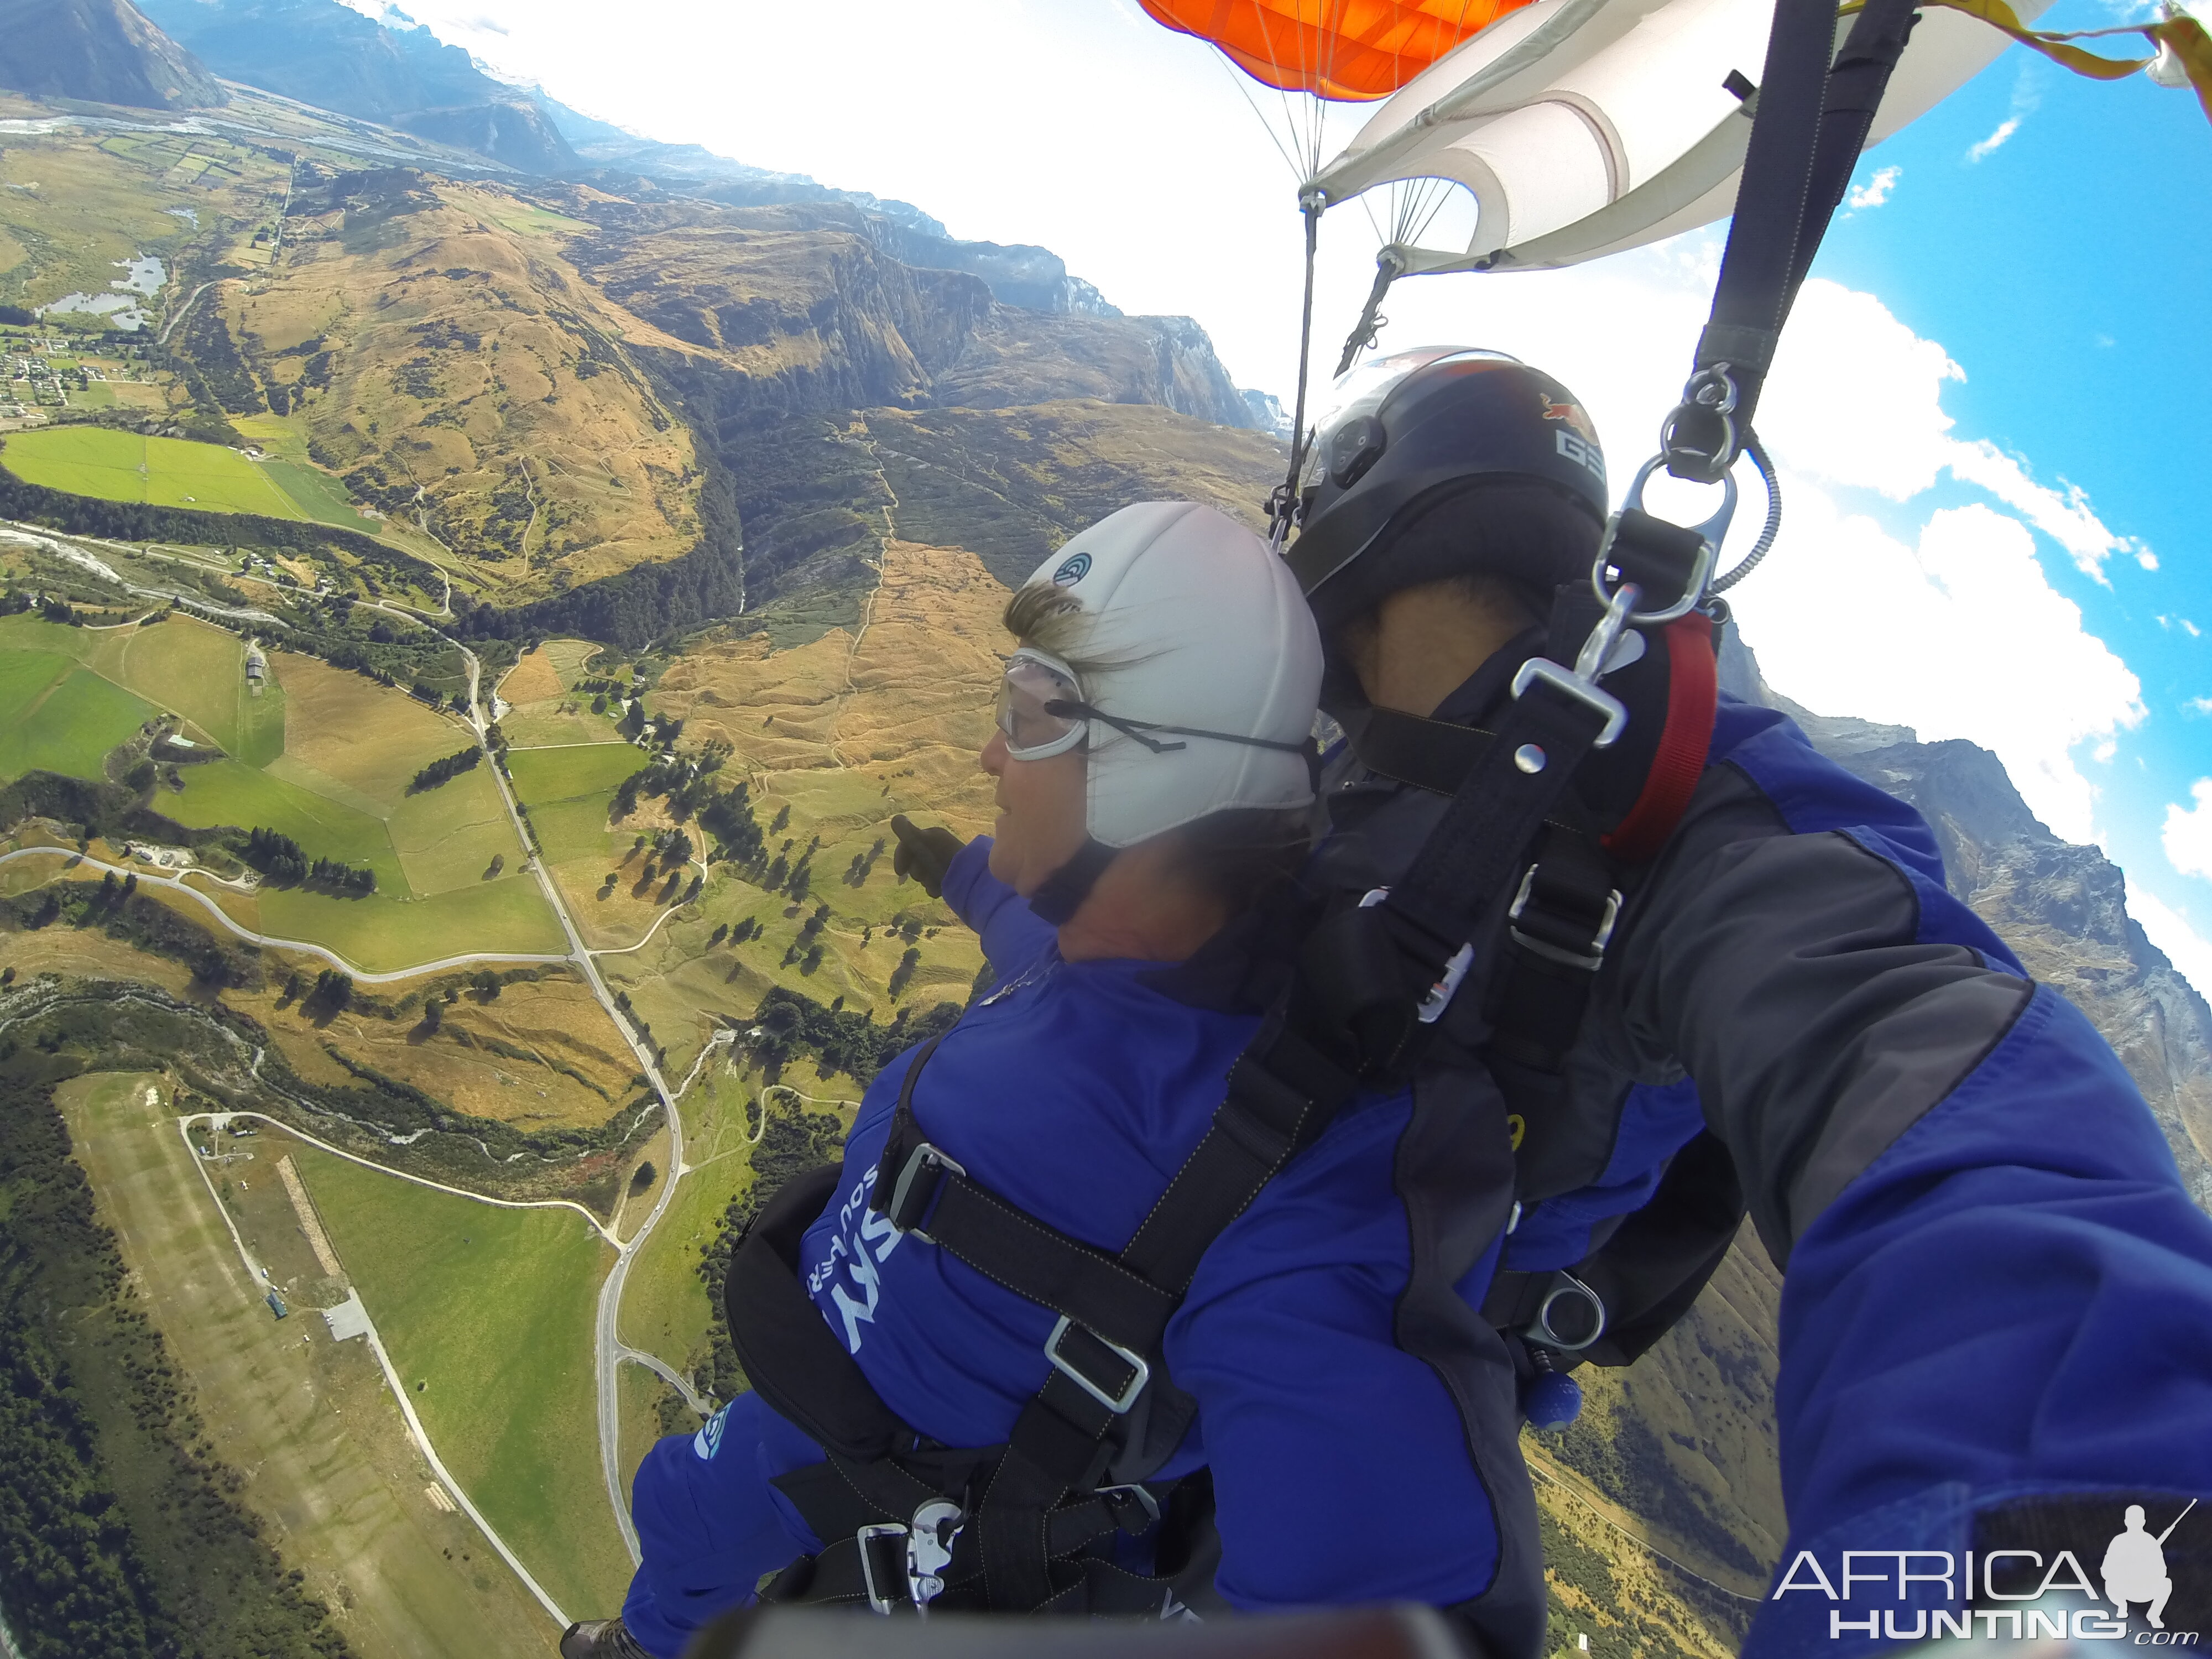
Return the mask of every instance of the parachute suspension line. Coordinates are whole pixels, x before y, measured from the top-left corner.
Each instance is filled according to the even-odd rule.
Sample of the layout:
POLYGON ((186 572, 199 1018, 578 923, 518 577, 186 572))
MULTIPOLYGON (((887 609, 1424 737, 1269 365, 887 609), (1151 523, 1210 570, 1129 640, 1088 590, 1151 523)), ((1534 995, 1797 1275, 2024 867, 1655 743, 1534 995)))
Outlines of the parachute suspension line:
POLYGON ((1305 419, 1309 377, 1318 223, 1327 202, 1319 190, 1307 189, 1298 198, 1305 224, 1304 290, 1297 378, 1290 459, 1285 480, 1269 505, 1271 518, 1270 545, 1279 553, 1298 507, 1299 484, 1308 442, 1305 419))
POLYGON ((1765 484, 1768 510, 1760 533, 1749 552, 1732 568, 1711 582, 1709 591, 1716 594, 1725 592, 1747 577, 1770 551, 1778 537, 1782 520, 1782 502, 1778 474, 1756 432, 1745 430, 1742 451, 1750 457, 1765 484))
POLYGON ((1376 277, 1362 313, 1346 339, 1334 372, 1340 377, 1350 368, 1360 351, 1375 346, 1379 331, 1387 322, 1378 309, 1395 279, 1405 270, 1405 262, 1395 246, 1386 246, 1377 252, 1376 277))

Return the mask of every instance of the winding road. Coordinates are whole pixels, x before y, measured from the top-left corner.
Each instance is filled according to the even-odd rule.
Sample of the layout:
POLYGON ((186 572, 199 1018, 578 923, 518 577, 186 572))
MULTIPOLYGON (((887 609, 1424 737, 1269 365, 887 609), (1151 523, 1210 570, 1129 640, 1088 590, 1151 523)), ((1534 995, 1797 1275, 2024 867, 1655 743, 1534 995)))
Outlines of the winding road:
POLYGON ((67 867, 85 866, 119 877, 136 875, 142 885, 160 885, 189 896, 204 907, 231 933, 256 945, 310 955, 327 962, 361 984, 393 983, 452 968, 489 963, 551 964, 570 962, 565 954, 533 953, 467 952, 382 973, 364 969, 319 944, 264 934, 245 927, 222 910, 213 897, 176 877, 161 875, 145 868, 114 864, 64 848, 32 847, 0 853, 0 864, 27 858, 52 857, 64 860, 67 867))
MULTIPOLYGON (((361 982, 384 983, 474 962, 569 963, 580 973, 632 1054, 665 1112, 671 1136, 670 1170, 652 1207, 626 1243, 610 1238, 617 1257, 601 1288, 594 1320, 594 1371, 600 1458, 608 1500, 633 1562, 641 1558, 622 1481, 618 1368, 625 1359, 645 1364, 676 1384, 696 1410, 708 1406, 670 1365, 621 1343, 617 1334, 620 1306, 630 1267, 668 1209, 683 1172, 684 1132, 676 1099, 652 1051, 622 1014, 542 857, 533 854, 527 861, 548 906, 561 925, 568 951, 558 955, 471 952, 383 973, 365 970, 319 944, 263 936, 237 924, 208 896, 179 878, 112 865, 60 848, 36 848, 0 854, 0 863, 19 858, 58 856, 188 894, 232 933, 263 946, 299 951, 328 961, 361 982)), ((0 536, 41 547, 136 596, 168 601, 228 621, 277 624, 282 619, 258 608, 225 606, 192 594, 128 581, 90 550, 35 526, 0 520, 0 536)), ((481 663, 477 654, 417 610, 378 601, 356 601, 421 627, 461 654, 468 676, 468 723, 492 764, 489 769, 523 847, 534 845, 509 781, 489 744, 481 663)), ((526 1572, 510 1556, 510 1564, 536 1589, 526 1572)))

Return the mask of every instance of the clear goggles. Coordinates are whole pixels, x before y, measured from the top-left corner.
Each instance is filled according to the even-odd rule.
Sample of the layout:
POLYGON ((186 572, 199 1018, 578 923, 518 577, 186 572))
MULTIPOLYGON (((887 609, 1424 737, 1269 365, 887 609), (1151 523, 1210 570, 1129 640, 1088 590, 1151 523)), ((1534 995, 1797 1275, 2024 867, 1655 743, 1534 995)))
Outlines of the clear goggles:
POLYGON ((1186 750, 1188 744, 1173 739, 1198 738, 1302 755, 1310 752, 1310 742, 1285 742, 1239 734, 1144 721, 1110 714, 1085 701, 1071 670, 1060 659, 1032 647, 1020 647, 1011 655, 999 689, 996 720, 1011 758, 1019 761, 1042 760, 1068 751, 1085 741, 1091 720, 1102 722, 1156 755, 1186 750))
POLYGON ((1077 682, 1065 664, 1044 653, 1024 646, 1011 655, 999 688, 995 717, 1010 758, 1024 761, 1042 760, 1067 751, 1083 742, 1088 732, 1088 708, 1077 682))

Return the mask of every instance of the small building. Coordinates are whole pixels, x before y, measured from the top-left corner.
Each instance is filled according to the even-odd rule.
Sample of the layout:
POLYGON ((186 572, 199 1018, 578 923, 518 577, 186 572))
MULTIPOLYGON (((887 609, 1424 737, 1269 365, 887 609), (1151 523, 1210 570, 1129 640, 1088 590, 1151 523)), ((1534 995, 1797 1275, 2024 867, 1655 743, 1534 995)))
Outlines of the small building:
POLYGON ((264 1297, 264 1300, 276 1319, 281 1321, 288 1316, 289 1310, 275 1289, 270 1289, 264 1297))

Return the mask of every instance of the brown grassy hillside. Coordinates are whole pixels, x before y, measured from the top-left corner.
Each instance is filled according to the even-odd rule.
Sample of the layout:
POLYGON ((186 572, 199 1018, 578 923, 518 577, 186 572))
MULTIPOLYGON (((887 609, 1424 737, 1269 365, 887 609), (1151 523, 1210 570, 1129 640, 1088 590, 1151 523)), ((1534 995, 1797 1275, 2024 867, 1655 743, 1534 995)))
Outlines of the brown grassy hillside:
POLYGON ((335 175, 303 182, 287 223, 285 256, 266 280, 224 285, 221 312, 267 405, 306 428, 314 459, 343 477, 356 495, 436 533, 486 597, 507 603, 684 554, 696 542, 698 472, 688 430, 667 410, 617 343, 637 325, 606 307, 562 255, 563 244, 582 227, 495 187, 395 172, 335 175))

